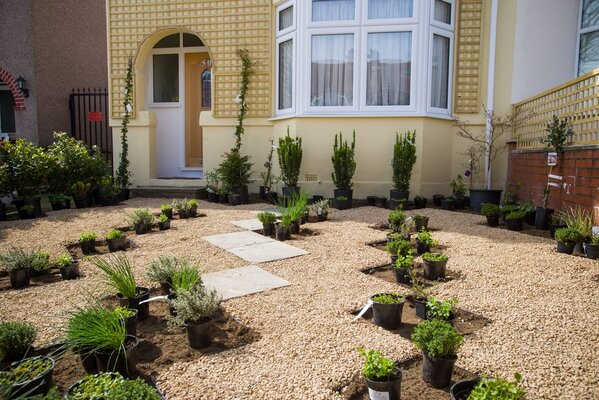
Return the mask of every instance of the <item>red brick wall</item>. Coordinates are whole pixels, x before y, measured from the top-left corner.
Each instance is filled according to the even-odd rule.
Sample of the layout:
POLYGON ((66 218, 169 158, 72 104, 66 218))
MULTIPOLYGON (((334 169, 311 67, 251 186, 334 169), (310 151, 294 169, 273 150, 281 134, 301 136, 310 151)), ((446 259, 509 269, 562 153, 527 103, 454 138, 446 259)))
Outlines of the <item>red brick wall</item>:
MULTIPOLYGON (((563 209, 564 205, 583 207, 593 212, 595 220, 595 224, 599 224, 599 148, 594 149, 566 149, 559 157, 557 166, 553 168, 552 174, 563 176, 562 180, 551 179, 551 182, 559 183, 560 187, 551 187, 548 206, 557 210, 563 209)), ((527 152, 515 151, 515 144, 510 144, 509 153, 508 176, 508 182, 521 184, 520 198, 522 202, 531 202, 537 206, 542 205, 543 190, 547 184, 549 169, 547 165, 547 153, 543 151, 527 152)))
POLYGON ((18 84, 16 80, 6 69, 0 68, 0 80, 4 82, 9 88, 13 96, 15 103, 15 111, 21 111, 25 110, 25 101, 24 96, 20 89, 18 88, 18 84))

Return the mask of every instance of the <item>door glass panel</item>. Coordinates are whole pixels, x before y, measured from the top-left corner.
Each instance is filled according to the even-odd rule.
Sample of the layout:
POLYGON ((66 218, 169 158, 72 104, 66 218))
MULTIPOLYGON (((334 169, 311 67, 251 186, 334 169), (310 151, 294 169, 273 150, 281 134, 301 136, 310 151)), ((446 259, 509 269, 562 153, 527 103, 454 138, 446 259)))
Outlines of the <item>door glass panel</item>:
POLYGON ((179 102, 179 56, 176 54, 153 55, 153 97, 154 103, 179 102))
POLYGON ((178 33, 167 36, 159 41, 154 47, 155 48, 176 48, 180 47, 180 35, 181 34, 178 33))
POLYGON ((202 94, 202 108, 211 108, 211 70, 205 70, 202 74, 201 88, 202 94))
POLYGON ((184 33, 183 36, 183 46, 186 47, 200 47, 204 46, 204 45, 199 37, 195 35, 188 33, 184 33))

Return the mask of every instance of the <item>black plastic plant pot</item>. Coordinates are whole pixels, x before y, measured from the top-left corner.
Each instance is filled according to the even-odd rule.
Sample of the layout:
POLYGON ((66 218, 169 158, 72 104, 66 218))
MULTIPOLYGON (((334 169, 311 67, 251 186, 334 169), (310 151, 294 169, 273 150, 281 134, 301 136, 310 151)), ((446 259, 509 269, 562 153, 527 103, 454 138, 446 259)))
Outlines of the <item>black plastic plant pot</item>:
POLYGON ((182 210, 178 212, 178 214, 180 219, 188 219, 190 216, 188 211, 186 211, 182 210))
POLYGON ((24 398, 29 398, 32 396, 44 395, 48 393, 52 386, 52 376, 55 364, 54 360, 52 358, 44 356, 39 356, 28 358, 13 363, 9 366, 12 368, 16 367, 23 362, 27 360, 42 359, 50 361, 51 365, 46 371, 33 379, 15 384, 12 385, 0 384, 5 387, 10 395, 10 398, 21 398, 20 395, 24 398))
POLYGON ((293 234, 298 234, 300 231, 300 220, 295 220, 294 222, 293 220, 290 226, 290 233, 293 234))
POLYGON ((171 293, 171 289, 172 287, 171 282, 160 282, 160 284, 163 295, 168 295, 171 293))
POLYGON ((554 225, 551 223, 549 223, 549 227, 550 235, 551 238, 555 238, 555 234, 556 230, 561 228, 565 228, 568 226, 566 225, 554 225))
POLYGON ((421 299, 415 298, 414 300, 414 304, 415 312, 416 316, 424 320, 428 319, 427 318, 427 311, 428 313, 427 304, 427 299, 421 299))
POLYGON ((65 209, 65 203, 62 201, 59 201, 55 202, 50 202, 51 207, 53 211, 59 211, 65 209))
POLYGON ((219 195, 216 193, 212 192, 208 191, 210 192, 207 192, 208 197, 208 201, 211 202, 215 203, 219 202, 219 195))
POLYGON ((145 287, 137 287, 137 296, 134 298, 127 298, 123 297, 120 293, 117 293, 117 298, 121 307, 124 307, 138 310, 137 320, 142 321, 148 318, 150 314, 149 309, 149 301, 142 304, 139 303, 149 299, 150 293, 150 289, 145 287))
POLYGON ((411 279, 410 274, 408 269, 404 268, 393 268, 393 269, 397 283, 404 284, 409 284, 411 283, 411 279))
POLYGON ((348 198, 347 200, 342 200, 335 198, 334 201, 334 208, 338 209, 339 210, 343 210, 350 209, 352 205, 352 203, 351 199, 348 198))
POLYGON ((324 214, 325 213, 321 214, 318 214, 317 216, 317 220, 318 222, 322 222, 327 221, 328 217, 328 214, 324 214))
POLYGON ((350 200, 354 199, 353 198, 353 190, 351 189, 334 189, 334 198, 336 199, 339 197, 346 197, 350 200))
POLYGON ((127 335, 125 341, 125 350, 121 349, 117 350, 103 351, 95 351, 94 354, 96 360, 98 372, 118 372, 124 377, 132 377, 136 372, 136 359, 134 354, 136 348, 139 343, 139 339, 135 336, 127 335))
POLYGON ((430 357, 423 353, 423 380, 430 385, 436 388, 443 388, 450 385, 455 363, 458 357, 452 359, 436 358, 430 357))
POLYGON ((300 224, 306 224, 308 221, 309 217, 309 213, 307 212, 305 212, 301 217, 300 224))
POLYGON ((222 204, 228 204, 228 194, 219 194, 219 203, 222 204))
POLYGON ((541 230, 549 230, 549 224, 551 221, 551 217, 555 211, 552 209, 540 207, 536 207, 535 224, 535 228, 541 230))
MULTIPOLYGON (((168 304, 169 310, 169 314, 174 317, 178 314, 177 313, 170 301, 168 304)), ((173 300, 177 298, 177 296, 176 292, 170 291, 167 295, 168 300, 173 300)))
POLYGON ((98 372, 98 369, 96 359, 94 354, 86 352, 87 353, 81 353, 79 354, 82 365, 85 371, 89 374, 98 372))
POLYGON ((77 209, 81 209, 88 208, 90 203, 89 204, 89 200, 87 197, 83 198, 77 198, 75 197, 73 198, 75 206, 77 209))
POLYGON ((241 196, 238 194, 230 194, 228 197, 229 205, 232 206, 237 206, 241 204, 241 196))
POLYGON ((281 224, 277 224, 276 226, 275 224, 275 232, 276 240, 280 241, 284 241, 289 239, 291 235, 291 232, 290 227, 285 227, 281 224))
POLYGON ((366 201, 367 199, 367 204, 370 206, 375 206, 376 204, 376 196, 367 196, 366 201))
POLYGON ((282 187, 282 193, 284 197, 289 198, 290 198, 299 194, 300 192, 300 188, 298 187, 282 187))
POLYGON ((423 227, 426 231, 428 229, 429 219, 429 217, 424 217, 422 218, 414 218, 415 228, 416 232, 420 232, 423 227))
POLYGON ((476 212, 480 212, 481 206, 484 203, 489 203, 499 205, 500 203, 502 190, 484 190, 470 189, 470 209, 476 212))
POLYGON ((422 242, 421 242, 417 240, 416 242, 417 246, 417 253, 421 255, 430 251, 430 245, 426 243, 422 242))
POLYGON ((127 335, 137 337, 137 320, 138 310, 136 309, 128 309, 128 311, 133 312, 134 312, 134 314, 125 318, 124 321, 127 335))
POLYGON ((407 200, 403 199, 399 200, 395 199, 389 199, 388 203, 389 205, 388 209, 394 210, 400 208, 406 210, 407 200))
POLYGON ((232 193, 240 196, 240 204, 248 204, 249 202, 249 193, 247 185, 243 185, 245 186, 233 187, 231 190, 232 193))
POLYGON ((267 194, 266 187, 264 186, 259 186, 259 196, 260 200, 265 200, 266 198, 266 192, 267 194))
POLYGON ((197 323, 189 323, 185 325, 189 346, 195 349, 199 349, 207 347, 212 343, 212 318, 207 317, 203 319, 197 323))
POLYGON ((72 280, 76 279, 80 277, 80 272, 79 263, 77 262, 73 262, 70 266, 62 267, 59 268, 61 276, 63 280, 72 280))
POLYGON ((169 230, 171 227, 171 221, 170 220, 163 222, 159 222, 158 225, 160 231, 162 231, 169 230))
POLYGON ((6 221, 7 219, 6 209, 6 205, 0 201, 0 221, 6 221))
POLYGON ((458 199, 457 197, 455 200, 455 209, 461 210, 465 208, 465 200, 462 198, 458 199))
POLYGON ((30 283, 30 278, 29 269, 20 269, 16 270, 10 270, 9 275, 10 283, 13 288, 20 288, 28 286, 30 283))
POLYGON ((121 201, 125 201, 130 199, 130 189, 126 188, 121 188, 119 195, 119 200, 121 201))
POLYGON ((35 212, 34 210, 30 210, 24 207, 22 207, 17 209, 20 220, 33 219, 35 218, 35 212))
POLYGON ((198 216, 197 211, 197 207, 193 206, 195 207, 190 207, 189 211, 188 213, 190 218, 196 218, 198 216))
POLYGON ((134 230, 137 235, 140 235, 145 234, 149 231, 149 227, 148 224, 144 223, 135 223, 134 226, 134 230))
POLYGON ((519 231, 523 230, 523 220, 522 218, 519 218, 515 219, 508 219, 506 220, 507 228, 508 230, 515 231, 519 231))
POLYGON ((272 204, 277 204, 278 200, 278 193, 274 192, 268 192, 265 197, 265 201, 272 204))
POLYGON ((405 301, 399 303, 393 304, 383 304, 377 303, 372 299, 377 295, 375 295, 370 298, 373 302, 372 308, 373 312, 373 321, 375 325, 383 327, 384 329, 393 330, 398 329, 401 325, 401 320, 403 308, 405 301))
POLYGON ((173 218, 173 210, 172 209, 168 210, 162 211, 162 214, 166 216, 169 220, 172 220, 173 218))
POLYGON ((397 261, 398 257, 397 255, 390 255, 391 264, 392 266, 395 265, 396 261, 397 261))
POLYGON ((107 241, 108 247, 110 252, 122 251, 126 250, 126 245, 127 241, 126 237, 120 237, 122 238, 107 239, 107 241))
POLYGON ((414 199, 414 208, 417 209, 423 209, 427 207, 427 199, 414 199))
POLYGON ((269 223, 267 224, 263 224, 263 235, 266 236, 271 236, 273 235, 275 231, 275 227, 274 223, 269 223))
POLYGON ((424 261, 423 265, 424 275, 425 278, 431 280, 436 280, 440 278, 445 278, 446 272, 446 268, 447 260, 443 261, 424 261))
POLYGON ((477 384, 478 384, 479 380, 463 380, 457 382, 451 386, 450 391, 451 400, 466 400, 477 384))
POLYGON ((387 199, 384 197, 376 197, 375 200, 375 206, 381 208, 386 208, 387 206, 387 199))
POLYGON ((373 399, 377 399, 400 400, 401 388, 402 374, 398 367, 396 374, 394 378, 383 382, 370 380, 364 376, 368 390, 369 394, 369 398, 373 399))
POLYGON ((487 225, 491 227, 495 227, 499 226, 499 216, 486 216, 487 221, 487 225))
POLYGON ((599 244, 595 244, 585 243, 584 248, 587 258, 592 259, 594 260, 599 259, 599 244))
POLYGON ((95 246, 96 244, 94 240, 90 240, 92 241, 80 241, 79 243, 83 254, 90 254, 94 252, 95 252, 95 246))
POLYGON ((439 207, 442 205, 442 200, 446 199, 444 195, 433 195, 433 205, 439 207))
POLYGON ((409 200, 409 196, 410 192, 408 191, 402 191, 394 190, 390 190, 390 199, 395 200, 409 200))
POLYGON ((447 210, 452 211, 456 209, 456 204, 455 200, 451 199, 443 199, 441 205, 444 210, 447 210))
POLYGON ((559 242, 558 240, 557 245, 557 251, 558 253, 567 254, 572 254, 575 246, 577 244, 568 242, 567 243, 559 242))
POLYGON ((535 225, 536 215, 536 211, 529 211, 531 212, 526 212, 524 220, 524 224, 525 223, 530 226, 534 226, 535 225))

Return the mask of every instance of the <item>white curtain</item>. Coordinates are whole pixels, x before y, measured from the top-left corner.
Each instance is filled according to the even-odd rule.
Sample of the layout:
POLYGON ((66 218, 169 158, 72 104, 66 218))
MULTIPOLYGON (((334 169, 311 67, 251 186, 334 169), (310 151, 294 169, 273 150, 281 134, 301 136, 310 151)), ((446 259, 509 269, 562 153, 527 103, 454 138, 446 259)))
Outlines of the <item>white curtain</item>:
POLYGON ((436 34, 433 37, 432 62, 431 91, 431 107, 444 108, 445 110, 448 106, 448 93, 449 71, 450 39, 436 34))
POLYGON ((368 19, 408 18, 413 17, 413 0, 368 0, 368 19))
POLYGON ((442 22, 447 24, 451 24, 451 13, 452 9, 451 4, 445 1, 441 0, 435 0, 434 13, 434 17, 436 21, 442 22))
POLYGON ((287 8, 280 11, 279 16, 279 31, 281 31, 290 27, 293 25, 293 6, 291 6, 287 8))
POLYGON ((411 70, 411 62, 412 32, 391 32, 389 33, 370 33, 367 40, 368 44, 366 105, 371 106, 397 106, 410 104, 411 70))
POLYGON ((355 0, 312 0, 312 22, 329 21, 353 20, 355 17, 355 0))
POLYGON ((279 100, 278 109, 281 110, 292 108, 292 101, 293 91, 292 87, 293 83, 293 40, 287 40, 287 41, 279 43, 279 100))
POLYGON ((336 34, 334 35, 312 35, 311 85, 311 106, 353 106, 353 78, 354 34, 336 34))

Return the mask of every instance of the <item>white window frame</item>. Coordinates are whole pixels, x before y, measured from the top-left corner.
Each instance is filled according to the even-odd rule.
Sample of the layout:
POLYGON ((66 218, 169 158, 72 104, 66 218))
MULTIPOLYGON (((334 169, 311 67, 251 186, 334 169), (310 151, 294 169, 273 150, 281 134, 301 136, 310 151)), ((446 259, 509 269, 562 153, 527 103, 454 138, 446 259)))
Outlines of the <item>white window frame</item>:
POLYGON ((297 82, 296 53, 296 39, 297 35, 295 31, 276 38, 276 62, 275 60, 276 67, 275 80, 276 78, 275 89, 275 109, 277 117, 296 113, 296 94, 297 82), (279 85, 280 81, 280 64, 279 62, 280 44, 289 40, 292 40, 292 83, 291 92, 292 90, 291 98, 292 104, 290 108, 283 109, 279 109, 279 97, 280 89, 279 85))
POLYGON ((414 113, 417 107, 415 82, 418 82, 417 76, 419 64, 417 59, 414 55, 417 48, 418 36, 419 33, 417 25, 401 25, 393 28, 388 26, 370 26, 362 29, 362 49, 364 49, 364 56, 361 61, 361 73, 360 77, 361 85, 360 110, 373 114, 387 114, 391 112, 397 112, 414 113), (410 87, 410 104, 397 106, 369 106, 366 104, 367 82, 367 66, 368 58, 366 53, 368 50, 368 33, 397 33, 400 32, 412 32, 411 55, 412 55, 411 64, 410 87))
POLYGON ((583 14, 584 0, 580 0, 579 5, 578 30, 576 48, 576 53, 574 77, 575 76, 577 77, 583 75, 579 73, 580 63, 580 53, 581 37, 582 35, 594 32, 599 31, 599 24, 584 28, 582 28, 582 18, 583 14))
POLYGON ((276 7, 276 36, 278 37, 287 34, 296 30, 297 26, 297 10, 295 0, 293 0, 282 4, 276 7), (293 25, 283 30, 279 31, 280 21, 280 13, 285 10, 289 8, 289 7, 293 7, 293 25))
POLYGON ((313 28, 324 27, 328 28, 337 27, 342 27, 359 26, 361 19, 361 11, 360 2, 363 0, 354 0, 354 20, 328 21, 321 21, 313 22, 312 19, 312 0, 303 0, 307 5, 306 13, 307 15, 306 28, 313 28))
POLYGON ((369 0, 362 0, 362 12, 363 18, 362 22, 363 26, 382 25, 411 25, 409 24, 417 25, 419 17, 420 10, 419 3, 422 0, 413 0, 413 14, 411 18, 399 18, 377 19, 369 19, 368 12, 369 0))
POLYGON ((446 30, 435 27, 431 27, 429 36, 428 65, 428 74, 429 78, 427 81, 427 113, 444 117, 448 117, 450 110, 452 110, 453 76, 453 59, 454 33, 446 30), (434 107, 431 105, 432 101, 432 72, 433 64, 432 60, 433 56, 433 39, 434 35, 443 36, 441 37, 449 38, 449 60, 448 83, 448 93, 447 108, 434 107))
POLYGON ((441 0, 451 5, 451 12, 450 16, 451 20, 449 25, 441 21, 436 20, 434 15, 435 5, 436 0, 431 0, 431 6, 430 19, 429 24, 430 22, 431 27, 437 27, 448 30, 453 31, 455 22, 455 0, 441 0))

